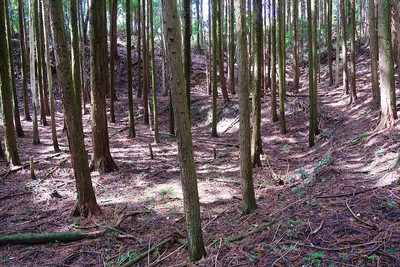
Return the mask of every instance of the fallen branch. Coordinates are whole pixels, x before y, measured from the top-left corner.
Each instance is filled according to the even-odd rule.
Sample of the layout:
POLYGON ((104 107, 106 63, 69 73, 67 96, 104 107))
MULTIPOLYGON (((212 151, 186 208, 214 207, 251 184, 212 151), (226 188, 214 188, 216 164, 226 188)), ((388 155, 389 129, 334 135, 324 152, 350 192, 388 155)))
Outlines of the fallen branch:
POLYGON ((369 223, 359 218, 352 210, 348 203, 348 202, 347 198, 345 203, 346 205, 346 206, 355 219, 364 224, 372 228, 376 228, 376 226, 369 223))
POLYGON ((314 197, 318 199, 337 198, 346 197, 355 196, 359 194, 361 194, 372 191, 380 187, 373 187, 368 189, 356 192, 344 194, 330 195, 326 195, 318 196, 314 197))
MULTIPOLYGON (((31 163, 26 163, 22 165, 6 171, 0 173, 0 177, 3 178, 12 173, 16 172, 25 168, 31 165, 29 164, 31 163)), ((64 154, 64 152, 60 152, 50 156, 37 160, 34 161, 34 164, 39 164, 44 161, 58 156, 64 154)))
POLYGON ((23 195, 31 193, 31 191, 25 191, 23 192, 15 193, 3 196, 0 197, 0 200, 4 200, 5 199, 14 197, 23 195))
POLYGON ((276 223, 276 220, 274 219, 269 222, 265 224, 260 228, 256 228, 248 232, 235 236, 228 238, 223 241, 223 244, 235 242, 240 241, 244 239, 249 236, 253 235, 253 234, 262 232, 267 228, 271 226, 276 223))
POLYGON ((130 213, 123 216, 119 218, 117 222, 113 227, 118 229, 123 221, 128 218, 132 216, 134 216, 140 214, 146 214, 151 212, 149 211, 137 211, 130 213))
POLYGON ((80 231, 73 232, 53 232, 30 234, 26 234, 6 235, 0 237, 0 245, 19 244, 37 244, 53 242, 70 242, 85 239, 91 239, 96 238, 102 235, 105 231, 84 232, 80 231))
POLYGON ((120 266, 123 267, 128 267, 132 266, 138 262, 139 261, 147 257, 149 255, 147 254, 153 253, 159 248, 170 242, 174 241, 173 240, 172 238, 168 238, 155 245, 148 250, 140 254, 126 263, 120 266))

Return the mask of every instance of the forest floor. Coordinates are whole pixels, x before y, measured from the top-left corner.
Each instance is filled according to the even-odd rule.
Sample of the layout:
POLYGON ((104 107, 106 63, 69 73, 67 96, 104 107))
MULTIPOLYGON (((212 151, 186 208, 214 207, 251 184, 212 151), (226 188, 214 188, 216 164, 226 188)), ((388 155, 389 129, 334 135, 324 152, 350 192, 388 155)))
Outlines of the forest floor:
MULTIPOLYGON (((127 140, 127 101, 125 85, 124 48, 121 44, 120 51, 121 60, 118 69, 116 116, 118 123, 109 123, 110 148, 119 170, 105 175, 92 173, 93 184, 103 213, 98 217, 87 219, 73 218, 70 214, 76 199, 74 178, 68 153, 66 134, 62 132, 62 113, 60 99, 57 93, 57 127, 62 153, 53 154, 50 126, 40 126, 41 145, 32 146, 32 122, 22 122, 27 137, 17 139, 22 163, 27 163, 32 155, 36 161, 36 180, 31 180, 29 167, 8 173, 6 163, 1 161, 0 194, 0 235, 23 233, 62 232, 81 230, 92 231, 107 229, 107 233, 98 238, 66 243, 52 243, 36 245, 4 245, 0 247, 0 266, 118 266, 143 253, 147 255, 135 266, 400 266, 400 188, 395 182, 400 179, 400 170, 390 168, 400 151, 400 123, 392 129, 376 132, 374 128, 378 121, 379 111, 373 107, 370 85, 369 58, 367 53, 360 53, 357 58, 357 91, 359 99, 349 106, 349 96, 343 96, 341 87, 328 87, 326 68, 322 68, 319 86, 319 115, 321 134, 317 136, 315 148, 308 148, 308 124, 307 69, 302 69, 301 90, 296 94, 290 92, 285 104, 288 135, 279 134, 279 124, 270 121, 270 93, 266 92, 262 102, 262 116, 263 166, 253 170, 258 209, 251 215, 241 215, 238 136, 238 100, 236 94, 227 105, 219 98, 219 138, 211 138, 211 97, 207 95, 204 56, 193 55, 191 118, 201 206, 201 214, 207 257, 196 263, 188 264, 186 246, 174 241, 185 238, 182 197, 176 140, 168 134, 168 98, 159 90, 159 119, 161 131, 161 144, 152 144, 154 159, 150 159, 149 144, 153 142, 152 132, 142 119, 142 100, 135 97, 137 138, 127 140), (152 253, 147 253, 151 247, 167 239, 171 240, 152 253), (113 227, 123 216, 118 229, 113 227), (123 217, 138 211, 135 215, 123 217)), ((91 144, 91 115, 84 115, 85 139, 90 156, 91 144)), ((397 97, 400 92, 397 84, 397 97)))

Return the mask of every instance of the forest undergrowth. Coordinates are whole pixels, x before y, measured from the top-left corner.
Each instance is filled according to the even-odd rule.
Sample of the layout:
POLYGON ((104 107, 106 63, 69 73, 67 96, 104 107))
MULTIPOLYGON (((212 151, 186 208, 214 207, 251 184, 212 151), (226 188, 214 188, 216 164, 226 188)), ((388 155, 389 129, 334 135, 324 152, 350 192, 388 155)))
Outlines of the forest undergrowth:
MULTIPOLYGON (((207 257, 189 266, 400 266, 400 190, 396 182, 400 177, 400 171, 393 166, 400 149, 400 123, 391 129, 377 132, 374 128, 378 121, 379 111, 372 104, 368 53, 360 53, 357 58, 357 101, 349 106, 349 96, 343 96, 341 87, 329 86, 323 66, 318 87, 318 115, 321 134, 317 136, 315 148, 308 148, 308 99, 307 68, 302 69, 300 93, 289 92, 286 105, 288 135, 279 134, 279 124, 270 121, 270 92, 264 92, 262 103, 262 136, 263 146, 262 167, 253 169, 258 208, 255 213, 243 216, 240 212, 240 195, 238 132, 238 96, 231 96, 231 101, 225 105, 221 96, 218 100, 218 138, 211 138, 211 97, 208 97, 205 78, 205 58, 201 54, 193 55, 191 118, 200 197, 202 221, 207 257)), ((73 172, 69 158, 67 140, 64 132, 60 98, 57 92, 57 124, 61 153, 53 154, 50 127, 40 126, 41 145, 32 146, 32 122, 22 121, 26 136, 17 140, 22 163, 28 163, 30 155, 36 162, 36 180, 31 180, 29 167, 8 171, 5 162, 1 162, 0 193, 0 234, 84 231, 105 233, 96 238, 66 243, 52 243, 36 245, 9 245, 0 247, 0 266, 120 266, 137 257, 142 256, 135 266, 188 266, 185 245, 184 220, 176 141, 168 132, 168 98, 159 90, 159 115, 161 143, 151 145, 155 159, 150 159, 149 146, 153 141, 152 133, 141 117, 142 100, 135 97, 137 138, 127 140, 127 105, 124 57, 122 53, 118 67, 116 123, 109 123, 111 153, 120 170, 105 175, 91 174, 102 215, 88 219, 73 218, 70 214, 76 198, 73 172)), ((86 146, 91 154, 91 126, 90 115, 83 115, 86 146)), ((395 84, 399 96, 399 84, 395 84)))

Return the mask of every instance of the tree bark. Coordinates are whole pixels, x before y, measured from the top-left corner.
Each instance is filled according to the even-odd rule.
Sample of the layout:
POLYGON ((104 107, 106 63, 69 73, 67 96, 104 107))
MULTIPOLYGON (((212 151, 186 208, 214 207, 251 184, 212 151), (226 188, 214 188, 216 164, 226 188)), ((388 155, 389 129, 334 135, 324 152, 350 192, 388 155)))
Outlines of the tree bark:
POLYGON ((254 69, 253 92, 252 97, 252 113, 253 111, 252 121, 253 129, 252 127, 251 148, 251 158, 253 167, 262 167, 260 156, 263 152, 262 146, 261 129, 261 77, 262 75, 261 70, 263 50, 262 9, 262 0, 253 0, 254 12, 254 17, 255 19, 253 24, 254 26, 254 69))
POLYGON ((393 54, 391 40, 391 7, 390 0, 382 0, 378 2, 378 19, 379 53, 380 86, 381 91, 380 102, 381 110, 379 123, 377 127, 378 130, 393 126, 397 118, 396 101, 395 90, 394 69, 393 54))
POLYGON ((93 157, 90 165, 92 170, 98 171, 100 174, 117 170, 117 167, 110 153, 108 132, 106 110, 106 100, 107 76, 103 73, 108 71, 108 67, 105 58, 107 47, 107 36, 105 32, 105 0, 90 0, 90 57, 91 95, 92 109, 91 107, 92 127, 93 157))
POLYGON ((8 39, 10 35, 8 32, 10 29, 6 26, 10 24, 8 23, 6 13, 8 12, 7 8, 6 1, 0 1, 0 32, 3 33, 0 38, 0 47, 3 49, 0 49, 0 69, 1 91, 0 89, 1 97, 1 102, 3 122, 4 133, 5 139, 5 152, 8 162, 10 162, 11 166, 20 165, 20 161, 18 153, 17 146, 15 131, 13 122, 12 105, 12 90, 10 82, 12 81, 10 70, 10 59, 8 45, 9 41, 8 39))
MULTIPOLYGON (((131 0, 126 0, 126 21, 127 49, 127 83, 128 105, 128 120, 129 132, 128 137, 133 139, 136 135, 134 119, 133 107, 132 84, 132 62, 131 29, 131 13, 130 8, 131 4, 131 0)), ((140 58, 138 58, 138 62, 140 62, 140 58)), ((138 32, 140 35, 140 30, 138 32)))
POLYGON ((247 35, 246 28, 246 4, 245 0, 235 0, 235 12, 237 20, 235 33, 238 38, 237 52, 238 58, 238 71, 239 111, 239 131, 240 153, 240 172, 242 196, 242 210, 245 215, 252 212, 257 208, 255 197, 253 182, 251 162, 250 131, 249 97, 249 84, 248 75, 249 75, 248 66, 247 35))
POLYGON ((351 0, 350 24, 351 34, 351 50, 350 54, 351 68, 351 88, 350 103, 354 103, 357 99, 356 88, 356 64, 355 53, 356 55, 355 47, 355 43, 356 25, 355 12, 356 14, 355 5, 355 0, 351 0))
POLYGON ((271 33, 271 79, 271 118, 272 122, 274 122, 278 121, 277 108, 277 104, 276 100, 277 96, 277 82, 276 78, 277 50, 276 52, 277 43, 276 18, 276 0, 271 0, 272 1, 271 16, 271 22, 272 26, 271 33))
MULTIPOLYGON (((46 68, 47 75, 48 79, 49 90, 50 96, 50 107, 51 123, 51 127, 53 146, 55 152, 59 152, 60 150, 57 137, 56 122, 55 118, 54 95, 53 79, 52 74, 50 59, 50 46, 49 42, 50 38, 50 27, 49 16, 48 12, 43 12, 44 28, 44 37, 45 35, 44 41, 46 68)), ((43 11, 44 10, 48 10, 48 1, 41 1, 43 11)))
POLYGON ((50 10, 52 25, 52 31, 55 48, 55 56, 59 83, 63 96, 63 103, 65 118, 70 145, 71 159, 76 181, 77 195, 77 202, 72 215, 88 217, 92 215, 96 215, 100 213, 100 208, 97 203, 90 176, 88 165, 87 153, 85 148, 82 121, 81 107, 78 105, 80 97, 73 88, 72 73, 70 61, 68 53, 68 49, 66 32, 64 24, 64 19, 61 0, 50 0, 50 10))
POLYGON ((214 137, 218 137, 217 128, 218 121, 217 114, 217 97, 218 93, 217 91, 218 87, 217 80, 217 57, 218 59, 217 51, 218 47, 217 32, 217 1, 213 0, 212 3, 212 23, 211 27, 212 33, 212 131, 211 136, 214 137))
POLYGON ((20 31, 20 45, 21 69, 23 92, 24 115, 24 120, 26 121, 30 121, 32 120, 30 116, 29 107, 28 86, 27 82, 28 72, 28 65, 27 60, 28 56, 27 51, 26 39, 27 33, 26 35, 25 18, 24 5, 23 0, 18 0, 19 25, 20 31))
POLYGON ((176 0, 162 0, 164 16, 164 32, 166 43, 167 68, 169 74, 175 73, 168 76, 171 90, 174 110, 174 115, 177 127, 178 145, 178 153, 180 165, 181 179, 184 202, 184 206, 189 257, 190 261, 195 261, 199 260, 206 255, 203 238, 200 217, 200 208, 197 184, 197 179, 196 170, 193 152, 192 136, 190 126, 189 112, 187 104, 187 99, 185 87, 185 80, 184 71, 182 68, 182 59, 180 26, 176 0))

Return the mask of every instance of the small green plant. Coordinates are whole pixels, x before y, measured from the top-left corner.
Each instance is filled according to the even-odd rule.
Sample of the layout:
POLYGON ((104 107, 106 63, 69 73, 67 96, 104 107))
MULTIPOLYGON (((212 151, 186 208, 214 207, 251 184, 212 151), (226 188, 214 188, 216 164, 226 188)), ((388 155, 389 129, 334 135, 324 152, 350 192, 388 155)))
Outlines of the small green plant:
POLYGON ((374 253, 375 254, 372 254, 366 258, 373 261, 378 258, 378 255, 374 253))
POLYGON ((385 150, 381 149, 377 149, 379 150, 375 150, 374 153, 375 155, 381 157, 385 155, 385 150))
POLYGON ((393 207, 397 206, 397 202, 393 201, 389 201, 384 204, 387 204, 385 205, 389 207, 393 207))
POLYGON ((306 223, 306 222, 299 219, 297 220, 290 220, 289 218, 288 223, 289 224, 293 227, 297 227, 299 225, 305 225, 306 223))
POLYGON ((398 254, 400 251, 397 249, 390 247, 389 247, 385 249, 385 253, 386 252, 393 255, 398 254))
POLYGON ((339 256, 339 258, 343 260, 347 258, 348 258, 348 253, 344 252, 345 253, 341 253, 339 256))
POLYGON ((306 262, 310 263, 314 263, 318 266, 321 266, 322 261, 325 256, 323 251, 318 251, 309 255, 309 257, 307 257, 303 258, 303 261, 306 262))
POLYGON ((299 174, 301 175, 301 179, 304 180, 306 180, 310 178, 311 176, 311 174, 306 171, 305 168, 303 168, 303 167, 299 169, 299 174))
POLYGON ((281 146, 280 149, 282 152, 287 153, 288 153, 290 149, 290 145, 289 144, 285 144, 281 146))

